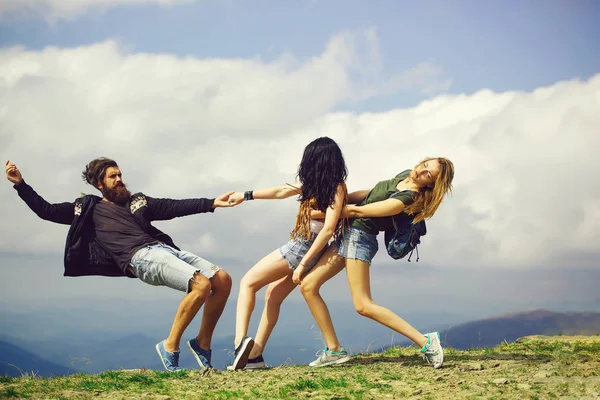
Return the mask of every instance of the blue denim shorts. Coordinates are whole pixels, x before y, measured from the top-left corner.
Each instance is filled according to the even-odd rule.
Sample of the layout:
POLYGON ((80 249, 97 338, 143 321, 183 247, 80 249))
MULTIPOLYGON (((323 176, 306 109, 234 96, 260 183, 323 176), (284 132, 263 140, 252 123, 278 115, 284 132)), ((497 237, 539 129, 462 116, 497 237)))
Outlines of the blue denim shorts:
POLYGON ((351 226, 345 228, 343 237, 336 241, 339 255, 347 259, 356 259, 364 261, 370 264, 378 250, 378 245, 377 236, 366 232, 360 229, 351 226))
MULTIPOLYGON (((280 253, 293 271, 296 269, 314 242, 317 235, 313 233, 311 240, 291 240, 283 246, 279 248, 280 253)), ((308 272, 314 266, 321 256, 327 249, 329 245, 326 245, 318 254, 305 265, 305 272, 308 272)))
POLYGON ((189 289, 189 281, 193 278, 195 273, 200 273, 208 279, 211 279, 221 268, 189 252, 178 250, 162 243, 145 246, 137 251, 133 256, 131 260, 130 265, 134 273, 139 279, 148 284, 155 286, 166 286, 187 293, 189 289))

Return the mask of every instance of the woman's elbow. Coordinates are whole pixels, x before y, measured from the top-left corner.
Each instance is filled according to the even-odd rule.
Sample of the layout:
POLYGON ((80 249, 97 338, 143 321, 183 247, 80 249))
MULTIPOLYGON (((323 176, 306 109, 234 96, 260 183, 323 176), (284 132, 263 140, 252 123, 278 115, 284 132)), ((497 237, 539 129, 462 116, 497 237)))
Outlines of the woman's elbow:
POLYGON ((289 189, 289 188, 284 187, 280 189, 280 190, 277 194, 277 199, 286 199, 293 196, 295 193, 294 191, 289 189))
POLYGON ((286 190, 283 188, 276 192, 274 198, 277 199, 284 199, 291 196, 291 195, 288 190, 286 190))
POLYGON ((360 211, 356 210, 349 210, 347 213, 348 218, 361 218, 362 216, 360 211))

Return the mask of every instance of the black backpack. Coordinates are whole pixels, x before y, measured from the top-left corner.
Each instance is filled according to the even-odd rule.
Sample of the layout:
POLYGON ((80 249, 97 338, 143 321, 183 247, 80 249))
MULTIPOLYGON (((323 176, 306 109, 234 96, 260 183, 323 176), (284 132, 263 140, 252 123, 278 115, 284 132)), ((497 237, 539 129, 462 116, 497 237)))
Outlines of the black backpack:
POLYGON ((412 220, 398 224, 396 220, 396 216, 392 216, 392 219, 394 230, 385 232, 385 242, 388 254, 394 259, 401 259, 410 253, 408 259, 409 263, 413 252, 416 248, 417 254, 417 263, 419 259, 418 249, 417 247, 421 242, 420 237, 426 235, 427 231, 425 221, 420 221, 413 225, 412 220))

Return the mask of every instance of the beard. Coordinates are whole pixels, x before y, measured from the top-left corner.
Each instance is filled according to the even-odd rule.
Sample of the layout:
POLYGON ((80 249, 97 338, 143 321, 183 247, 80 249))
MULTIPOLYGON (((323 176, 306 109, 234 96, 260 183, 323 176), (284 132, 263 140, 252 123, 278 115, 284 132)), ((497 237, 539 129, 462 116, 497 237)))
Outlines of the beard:
POLYGON ((110 188, 103 188, 102 191, 103 196, 108 200, 114 203, 121 205, 125 205, 130 198, 131 194, 124 184, 120 183, 115 186, 116 187, 110 188))

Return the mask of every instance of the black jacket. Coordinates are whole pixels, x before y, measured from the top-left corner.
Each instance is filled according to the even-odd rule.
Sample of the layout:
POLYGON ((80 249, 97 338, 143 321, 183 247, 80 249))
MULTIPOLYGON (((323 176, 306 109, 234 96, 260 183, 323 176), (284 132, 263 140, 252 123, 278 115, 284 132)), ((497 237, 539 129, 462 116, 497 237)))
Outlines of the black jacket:
MULTIPOLYGON (((17 190, 18 194, 33 211, 42 219, 61 224, 70 225, 66 241, 64 257, 64 276, 87 276, 91 275, 112 276, 128 276, 118 267, 116 263, 99 244, 96 239, 95 228, 93 220, 93 211, 95 204, 102 199, 94 195, 85 195, 72 202, 50 204, 35 192, 32 187, 23 181, 13 186, 17 190)), ((168 245, 178 249, 170 237, 155 227, 151 225, 151 221, 160 220, 168 220, 178 217, 200 213, 214 212, 213 206, 214 200, 202 198, 181 200, 152 198, 140 193, 132 195, 127 205, 137 223, 149 234, 154 238, 168 245)))

